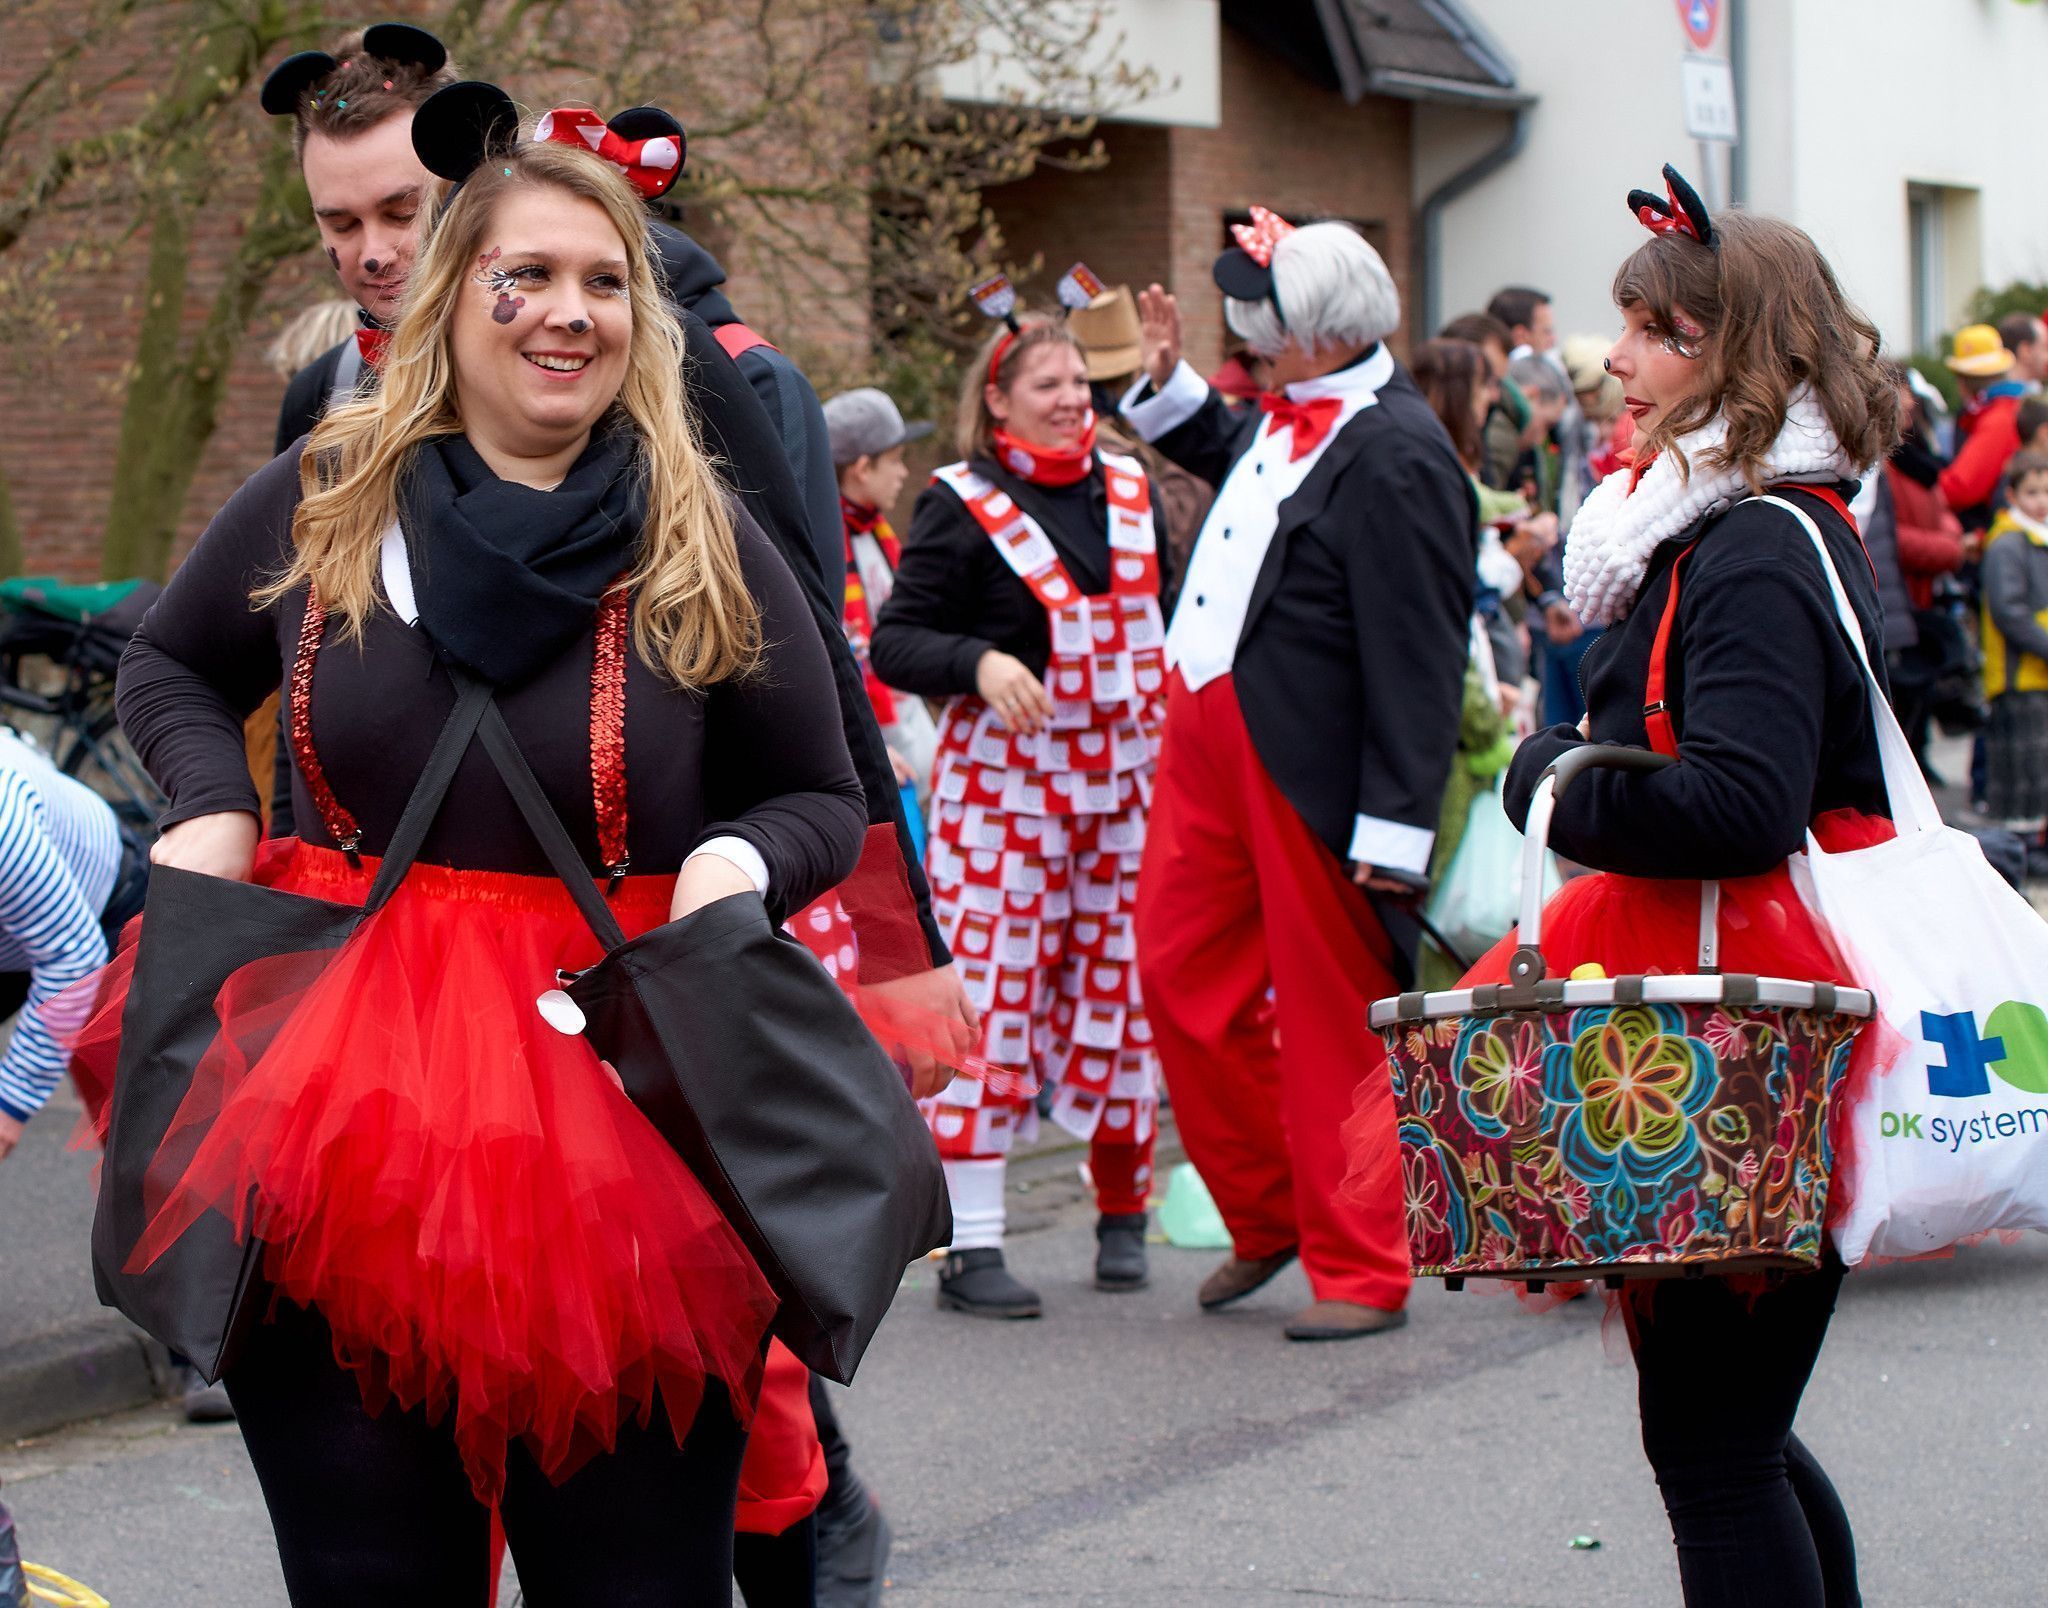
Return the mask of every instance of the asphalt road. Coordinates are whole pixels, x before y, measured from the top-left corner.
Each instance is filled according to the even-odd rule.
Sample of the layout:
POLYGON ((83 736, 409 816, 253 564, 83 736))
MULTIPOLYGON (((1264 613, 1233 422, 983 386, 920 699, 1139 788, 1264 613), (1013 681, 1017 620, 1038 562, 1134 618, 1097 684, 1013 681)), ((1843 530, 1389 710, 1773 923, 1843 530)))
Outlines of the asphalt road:
MULTIPOLYGON (((1044 1289, 1050 1313, 1039 1323, 993 1324, 934 1311, 929 1269, 915 1268, 844 1409, 859 1465, 883 1494, 898 1535, 889 1602, 899 1608, 984 1604, 1202 1605, 1316 1600, 1473 1608, 1632 1608, 1678 1601, 1667 1530, 1632 1433, 1632 1371, 1603 1345, 1597 1301, 1531 1316, 1503 1297, 1420 1290, 1406 1331, 1358 1344, 1288 1346, 1277 1325, 1307 1294, 1292 1270, 1236 1313, 1198 1315, 1192 1294, 1214 1255, 1155 1246, 1152 1289, 1113 1297, 1085 1288, 1092 1220, 1063 1176, 1025 1198, 1012 1263, 1044 1289)), ((2039 1239, 1853 1276, 1799 1427, 1834 1475, 1859 1529, 1867 1601, 1890 1608, 2029 1608, 2040 1603, 2048 1461, 2048 1242, 2039 1239)), ((120 1608, 272 1608, 284 1602, 259 1495, 233 1428, 196 1430, 160 1407, 0 1450, 0 1472, 30 1555, 92 1582, 120 1608)))

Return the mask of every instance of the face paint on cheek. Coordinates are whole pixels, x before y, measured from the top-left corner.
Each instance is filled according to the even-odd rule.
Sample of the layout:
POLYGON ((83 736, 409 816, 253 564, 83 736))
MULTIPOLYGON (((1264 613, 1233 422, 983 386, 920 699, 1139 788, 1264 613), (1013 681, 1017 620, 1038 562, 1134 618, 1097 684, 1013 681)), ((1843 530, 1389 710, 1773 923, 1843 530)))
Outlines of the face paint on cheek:
POLYGON ((338 274, 342 271, 338 251, 330 245, 325 248, 325 253, 332 269, 338 274))
POLYGON ((497 297, 491 313, 494 322, 501 324, 510 324, 515 320, 524 305, 524 297, 517 297, 501 292, 497 297))

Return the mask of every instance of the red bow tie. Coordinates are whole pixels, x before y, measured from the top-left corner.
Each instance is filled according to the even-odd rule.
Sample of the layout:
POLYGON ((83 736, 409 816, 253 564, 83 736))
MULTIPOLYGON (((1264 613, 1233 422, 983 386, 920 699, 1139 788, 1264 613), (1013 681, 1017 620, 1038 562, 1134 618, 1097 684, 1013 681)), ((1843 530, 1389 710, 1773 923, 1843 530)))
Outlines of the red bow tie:
POLYGON ((360 356, 364 365, 374 371, 381 367, 391 336, 391 330, 379 327, 364 326, 357 329, 355 336, 360 356))
POLYGON ((1266 393, 1258 397, 1261 410, 1271 416, 1273 429, 1292 428, 1290 461, 1298 461, 1316 448, 1328 434, 1342 410, 1341 398, 1329 397, 1298 402, 1282 394, 1266 393))

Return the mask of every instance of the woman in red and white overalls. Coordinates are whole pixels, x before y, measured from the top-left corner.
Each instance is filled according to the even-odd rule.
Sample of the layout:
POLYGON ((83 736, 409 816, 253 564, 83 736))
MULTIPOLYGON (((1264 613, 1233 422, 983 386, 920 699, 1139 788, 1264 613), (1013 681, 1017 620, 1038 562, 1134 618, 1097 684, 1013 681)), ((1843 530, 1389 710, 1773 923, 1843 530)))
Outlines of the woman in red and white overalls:
MULTIPOLYGON (((1088 1142, 1099 1211, 1096 1287, 1131 1290, 1147 1282, 1144 1236, 1157 1108, 1157 1058, 1137 987, 1132 912, 1161 717, 1164 678, 1159 566, 1148 483, 1137 461, 1098 451, 1082 352, 1062 321, 1030 315, 988 341, 963 392, 957 441, 964 460, 938 470, 917 503, 893 593, 873 631, 872 664, 890 687, 949 700, 940 720, 927 864, 935 909, 982 1019, 980 1053, 994 1065, 1034 1074, 1050 1088, 1052 1119, 1088 1142)), ((1004 1172, 1012 1143, 1036 1130, 1036 1105, 996 1084, 961 1077, 926 1106, 951 1185, 956 1235, 937 1294, 940 1306, 995 1317, 1037 1317, 1041 1299, 1003 1266, 1004 1172)))

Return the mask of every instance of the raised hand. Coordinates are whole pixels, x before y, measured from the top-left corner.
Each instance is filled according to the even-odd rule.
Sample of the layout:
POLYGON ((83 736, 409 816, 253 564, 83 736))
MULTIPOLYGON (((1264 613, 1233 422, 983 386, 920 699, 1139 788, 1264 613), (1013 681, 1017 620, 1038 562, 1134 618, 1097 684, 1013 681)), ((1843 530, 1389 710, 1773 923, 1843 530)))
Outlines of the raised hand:
POLYGON ((1181 359, 1183 340, 1183 325, 1176 298, 1156 282, 1139 292, 1138 303, 1141 331, 1141 366, 1155 388, 1162 388, 1171 377, 1181 359))

